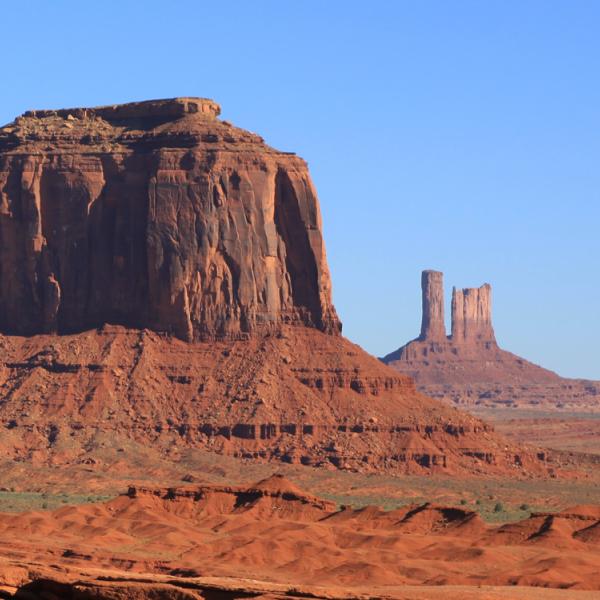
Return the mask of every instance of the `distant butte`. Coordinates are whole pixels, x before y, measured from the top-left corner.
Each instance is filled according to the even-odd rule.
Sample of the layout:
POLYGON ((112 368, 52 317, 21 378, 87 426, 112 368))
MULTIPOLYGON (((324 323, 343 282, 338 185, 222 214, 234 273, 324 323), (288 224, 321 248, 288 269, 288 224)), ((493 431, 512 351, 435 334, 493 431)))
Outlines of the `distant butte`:
POLYGON ((417 338, 382 358, 383 362, 414 379, 419 391, 457 406, 543 408, 551 407, 600 410, 600 382, 562 378, 558 375, 500 348, 497 343, 492 323, 492 287, 487 283, 478 288, 453 289, 451 307, 451 334, 447 337, 445 328, 443 276, 441 272, 427 270, 422 273, 422 296, 423 312, 421 334, 417 338))

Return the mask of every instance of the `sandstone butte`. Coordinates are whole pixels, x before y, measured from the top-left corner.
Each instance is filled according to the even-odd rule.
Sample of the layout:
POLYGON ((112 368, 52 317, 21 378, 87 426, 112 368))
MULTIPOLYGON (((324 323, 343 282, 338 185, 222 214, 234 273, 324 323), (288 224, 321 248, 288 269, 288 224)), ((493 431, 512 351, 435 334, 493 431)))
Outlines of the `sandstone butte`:
MULTIPOLYGON (((341 336, 341 326, 331 300, 331 286, 322 235, 319 203, 305 162, 293 154, 271 149, 260 137, 218 119, 220 107, 210 99, 178 98, 104 107, 29 111, 0 130, 0 415, 3 426, 0 449, 5 457, 55 465, 93 462, 94 436, 108 433, 115 446, 124 438, 167 451, 180 447, 201 448, 239 457, 368 471, 544 474, 552 467, 544 453, 515 446, 496 434, 490 425, 416 392, 412 379, 388 367, 341 336)), ((433 320, 426 329, 439 338, 439 322, 433 320)))
POLYGON ((382 358, 383 362, 414 379, 419 391, 453 405, 469 408, 476 407, 541 408, 596 411, 600 409, 600 382, 577 379, 567 379, 500 348, 497 342, 492 324, 491 287, 488 283, 478 288, 453 289, 451 304, 451 334, 447 337, 445 328, 443 274, 437 271, 428 270, 422 272, 422 324, 420 336, 382 358))

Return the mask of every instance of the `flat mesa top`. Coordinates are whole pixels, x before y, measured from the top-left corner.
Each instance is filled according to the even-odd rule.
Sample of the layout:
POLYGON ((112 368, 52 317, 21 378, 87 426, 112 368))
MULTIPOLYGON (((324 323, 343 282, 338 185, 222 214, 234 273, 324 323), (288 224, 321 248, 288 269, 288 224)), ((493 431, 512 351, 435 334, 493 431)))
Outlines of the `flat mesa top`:
POLYGON ((219 104, 210 99, 193 97, 179 97, 177 98, 152 100, 87 108, 79 108, 48 110, 33 110, 25 112, 23 116, 31 118, 44 118, 56 116, 65 118, 71 115, 77 118, 96 116, 109 121, 153 117, 176 118, 191 114, 198 114, 216 119, 221 111, 219 104))
POLYGON ((218 118, 221 111, 220 105, 211 99, 195 97, 177 97, 103 106, 28 111, 0 129, 0 156, 35 154, 109 153, 162 148, 194 148, 202 150, 221 150, 229 152, 256 152, 276 154, 280 156, 293 154, 276 150, 265 144, 262 137, 218 118))

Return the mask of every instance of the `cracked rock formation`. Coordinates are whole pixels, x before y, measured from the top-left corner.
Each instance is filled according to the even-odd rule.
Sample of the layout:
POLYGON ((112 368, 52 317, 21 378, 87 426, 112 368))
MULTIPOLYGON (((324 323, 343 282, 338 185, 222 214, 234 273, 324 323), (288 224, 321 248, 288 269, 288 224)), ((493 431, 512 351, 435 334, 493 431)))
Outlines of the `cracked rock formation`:
POLYGON ((451 335, 446 337, 444 332, 443 313, 444 294, 442 285, 442 274, 434 271, 424 271, 422 275, 423 310, 423 326, 419 337, 382 358, 383 362, 414 379, 418 390, 428 395, 456 405, 487 407, 519 407, 534 408, 555 407, 569 409, 600 410, 600 382, 567 379, 502 349, 498 346, 492 324, 491 286, 487 283, 478 288, 453 289, 451 307, 451 335))
POLYGON ((107 322, 170 332, 185 340, 240 338, 281 323, 310 325, 331 334, 342 329, 331 301, 331 287, 321 230, 321 220, 317 198, 305 162, 297 156, 272 149, 261 138, 217 119, 221 108, 213 101, 191 97, 94 108, 30 111, 0 130, 0 331, 13 334, 61 333, 81 331, 107 322))

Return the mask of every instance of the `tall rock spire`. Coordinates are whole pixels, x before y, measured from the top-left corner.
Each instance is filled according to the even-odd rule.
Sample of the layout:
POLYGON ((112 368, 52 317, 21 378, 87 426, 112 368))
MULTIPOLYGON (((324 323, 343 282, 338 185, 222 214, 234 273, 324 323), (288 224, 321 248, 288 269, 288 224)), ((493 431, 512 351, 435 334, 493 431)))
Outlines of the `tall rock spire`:
POLYGON ((487 283, 478 288, 467 288, 461 289, 453 288, 451 316, 452 322, 451 340, 456 344, 467 344, 473 342, 491 342, 496 343, 495 336, 492 325, 491 310, 491 286, 487 283))
POLYGON ((444 318, 444 302, 443 273, 431 270, 426 270, 422 272, 421 284, 422 290, 422 320, 420 340, 435 341, 441 341, 446 339, 446 334, 444 318))

